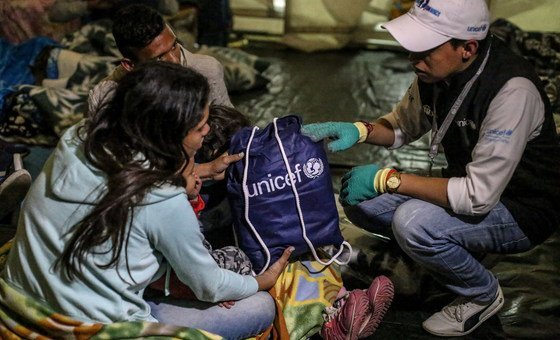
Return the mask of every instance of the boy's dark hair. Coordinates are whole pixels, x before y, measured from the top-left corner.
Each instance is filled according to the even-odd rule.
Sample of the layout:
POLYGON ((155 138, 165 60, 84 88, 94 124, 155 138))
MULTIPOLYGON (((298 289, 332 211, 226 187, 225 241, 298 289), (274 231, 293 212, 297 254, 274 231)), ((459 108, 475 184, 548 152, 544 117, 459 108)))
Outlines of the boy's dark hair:
POLYGON ((231 137, 240 129, 251 125, 250 120, 240 112, 233 108, 220 105, 211 105, 209 111, 209 116, 207 122, 210 127, 210 131, 205 137, 202 147, 197 151, 196 156, 198 162, 209 162, 225 152, 229 149, 231 137))
POLYGON ((145 5, 135 4, 122 7, 114 16, 112 32, 117 46, 123 57, 136 61, 136 51, 145 47, 150 44, 152 40, 160 34, 165 29, 165 23, 162 16, 154 9, 145 5))

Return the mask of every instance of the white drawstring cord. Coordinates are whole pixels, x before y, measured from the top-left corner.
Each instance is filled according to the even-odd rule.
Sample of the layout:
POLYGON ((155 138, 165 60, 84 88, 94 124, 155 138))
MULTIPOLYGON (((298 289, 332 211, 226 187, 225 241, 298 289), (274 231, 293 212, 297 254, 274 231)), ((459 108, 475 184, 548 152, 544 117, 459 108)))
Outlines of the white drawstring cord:
POLYGON ((273 122, 275 134, 276 139, 280 148, 281 154, 288 172, 288 178, 290 179, 292 191, 293 191, 301 227, 302 229, 303 237, 311 251, 316 261, 323 265, 329 265, 335 261, 339 264, 347 264, 350 259, 350 255, 346 261, 339 261, 338 258, 342 253, 345 245, 351 254, 352 248, 349 242, 343 241, 340 248, 336 254, 328 261, 324 262, 319 258, 317 254, 314 246, 307 236, 305 223, 301 207, 299 196, 294 178, 295 177, 291 171, 291 168, 280 137, 278 132, 277 123, 278 118, 274 118, 273 122))
POLYGON ((270 252, 264 241, 262 239, 259 234, 250 220, 249 215, 249 197, 247 183, 246 185, 247 179, 250 149, 255 133, 258 129, 258 127, 254 127, 248 142, 246 153, 245 158, 246 156, 245 162, 242 181, 242 186, 244 197, 245 202, 244 213, 245 219, 252 230, 262 248, 264 249, 267 259, 265 264, 262 269, 257 275, 261 274, 267 269, 270 262, 271 257, 270 252))

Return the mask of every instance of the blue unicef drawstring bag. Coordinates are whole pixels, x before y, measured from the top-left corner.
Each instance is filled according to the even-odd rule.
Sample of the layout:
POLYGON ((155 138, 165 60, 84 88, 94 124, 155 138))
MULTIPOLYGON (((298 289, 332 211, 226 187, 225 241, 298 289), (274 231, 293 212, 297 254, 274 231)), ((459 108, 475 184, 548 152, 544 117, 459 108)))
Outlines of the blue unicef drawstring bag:
POLYGON ((343 239, 339 226, 339 218, 333 191, 328 162, 322 142, 315 142, 301 134, 301 117, 291 115, 276 119, 262 130, 257 127, 243 128, 232 137, 229 154, 245 152, 244 158, 229 167, 227 174, 228 197, 231 205, 234 225, 238 245, 249 257, 257 274, 262 273, 281 256, 283 250, 289 246, 295 247, 293 255, 297 256, 310 252, 318 262, 328 265, 334 262, 341 264, 348 263, 339 260, 345 247, 351 252, 351 246, 343 239), (325 260, 319 257, 316 248, 333 244, 337 249, 332 258, 325 260))

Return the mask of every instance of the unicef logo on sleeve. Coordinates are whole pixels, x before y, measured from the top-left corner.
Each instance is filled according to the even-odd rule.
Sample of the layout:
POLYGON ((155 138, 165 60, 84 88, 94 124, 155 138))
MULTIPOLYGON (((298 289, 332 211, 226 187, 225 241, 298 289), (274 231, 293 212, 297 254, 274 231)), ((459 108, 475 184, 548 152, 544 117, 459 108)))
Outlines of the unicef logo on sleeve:
POLYGON ((310 158, 305 164, 303 170, 304 173, 308 178, 313 179, 318 177, 323 173, 324 169, 323 163, 321 159, 317 158, 310 158))

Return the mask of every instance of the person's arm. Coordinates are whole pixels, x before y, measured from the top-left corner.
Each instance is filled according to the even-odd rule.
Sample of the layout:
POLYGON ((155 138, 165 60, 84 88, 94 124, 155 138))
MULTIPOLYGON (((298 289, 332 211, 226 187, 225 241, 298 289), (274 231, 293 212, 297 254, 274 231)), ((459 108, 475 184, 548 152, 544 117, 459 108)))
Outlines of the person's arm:
MULTIPOLYGON (((373 132, 368 136, 367 143, 385 146, 392 150, 417 139, 429 131, 431 124, 423 112, 419 92, 417 79, 411 85, 393 112, 379 119, 374 126, 373 132)), ((396 192, 405 195, 417 198, 441 206, 448 208, 449 204, 447 193, 448 178, 436 178, 403 173, 401 176, 401 183, 396 192)))
POLYGON ((536 87, 526 78, 513 78, 505 84, 492 101, 489 107, 488 112, 480 128, 480 136, 472 154, 472 160, 466 167, 467 176, 460 178, 443 178, 427 177, 410 174, 401 174, 401 184, 396 192, 424 200, 446 208, 451 208, 455 213, 467 215, 476 215, 486 213, 496 205, 513 174, 525 148, 527 142, 538 135, 544 118, 544 105, 536 87))
POLYGON ((372 132, 368 133, 364 143, 381 146, 390 147, 395 144, 395 140, 396 132, 398 128, 397 126, 392 126, 390 122, 384 117, 378 119, 372 123, 372 132))
POLYGON ((358 143, 367 143, 380 146, 384 146, 390 149, 394 149, 418 139, 424 135, 430 129, 431 125, 423 112, 420 100, 417 79, 411 85, 401 100, 392 112, 378 119, 374 123, 364 122, 357 122, 353 123, 345 122, 333 122, 315 123, 307 124, 302 127, 302 133, 308 136, 314 141, 329 139, 327 146, 330 151, 335 152, 345 150, 358 143))
POLYGON ((447 187, 448 179, 444 178, 438 178, 424 177, 412 174, 400 174, 400 186, 396 189, 390 189, 388 185, 388 179, 392 173, 396 173, 396 169, 386 168, 382 168, 374 164, 356 166, 343 176, 339 198, 342 205, 347 206, 355 205, 387 192, 395 192, 424 200, 441 206, 448 207, 447 194, 447 187))
POLYGON ((420 138, 428 132, 431 128, 431 122, 426 116, 423 110, 423 105, 420 100, 418 80, 417 78, 412 83, 392 112, 378 119, 374 124, 374 128, 372 133, 368 135, 366 142, 372 144, 388 147, 390 149, 396 149, 402 146, 410 143, 420 138))
POLYGON ((513 174, 525 148, 527 142, 538 135, 544 119, 544 104, 535 86, 526 78, 513 78, 505 84, 490 104, 487 115, 480 128, 480 136, 472 154, 472 160, 466 167, 467 176, 460 178, 440 178, 426 177, 410 174, 401 174, 401 185, 396 192, 421 199, 451 209, 457 214, 474 215, 486 213, 496 205, 513 174))
POLYGON ((229 165, 236 162, 240 160, 244 157, 244 152, 232 155, 224 154, 212 161, 211 162, 196 164, 194 170, 199 177, 202 181, 211 180, 221 180, 225 178, 225 171, 229 165))
POLYGON ((527 142, 538 136, 544 120, 544 104, 535 85, 527 79, 518 77, 510 79, 497 94, 490 104, 487 115, 481 125, 479 139, 472 153, 472 160, 466 167, 467 176, 460 178, 450 178, 448 186, 448 196, 450 205, 454 212, 461 214, 474 215, 486 213, 496 205, 510 180, 522 156, 527 142))
MULTIPOLYGON (((460 178, 443 178, 425 177, 412 174, 402 174, 398 193, 418 198, 450 209, 459 214, 475 215, 487 212, 498 202, 520 159, 527 141, 538 135, 544 118, 544 105, 536 88, 530 81, 524 78, 514 78, 507 82, 490 104, 488 113, 480 128, 479 140, 472 153, 472 160, 466 167, 467 176, 460 178), (505 133, 511 131, 511 136, 505 133)), ((417 94, 409 89, 410 100, 405 97, 392 115, 388 115, 386 121, 395 127, 394 131, 404 131, 401 136, 403 141, 423 130, 414 130, 417 126, 428 128, 426 122, 419 124, 411 123, 406 106, 420 106, 414 102, 417 94)), ((345 192, 345 204, 357 204, 365 197, 371 198, 379 194, 372 186, 363 190, 363 194, 358 191, 365 186, 353 185, 358 194, 351 192, 345 192)), ((370 183, 378 170, 376 166, 370 168, 368 174, 363 170, 354 174, 354 178, 349 178, 348 182, 370 183)), ((368 138, 367 142, 374 144, 390 142, 390 138, 378 141, 374 132, 368 138)), ((399 138, 395 137, 395 144, 399 144, 399 138)), ((384 132, 378 132, 378 136, 384 132)))
POLYGON ((445 178, 429 177, 412 174, 401 174, 401 184, 397 191, 397 193, 417 198, 443 207, 450 208, 447 192, 448 183, 449 179, 445 178))
POLYGON ((234 300, 238 300, 252 295, 258 291, 260 285, 253 276, 244 276, 228 270, 220 268, 203 245, 203 236, 200 231, 199 224, 193 210, 187 207, 188 203, 186 195, 180 194, 176 196, 146 208, 146 221, 148 238, 153 247, 163 255, 183 283, 190 287, 197 298, 203 301, 213 302, 234 300))
POLYGON ((197 298, 203 301, 213 302, 239 300, 252 295, 260 290, 268 290, 274 285, 278 277, 285 267, 293 249, 291 247, 285 251, 281 258, 276 262, 264 273, 257 277, 242 275, 226 269, 220 268, 203 244, 204 237, 201 233, 198 222, 192 209, 186 209, 188 202, 186 195, 180 194, 164 201, 146 207, 146 221, 148 238, 151 245, 165 257, 181 281, 191 289, 197 298))

